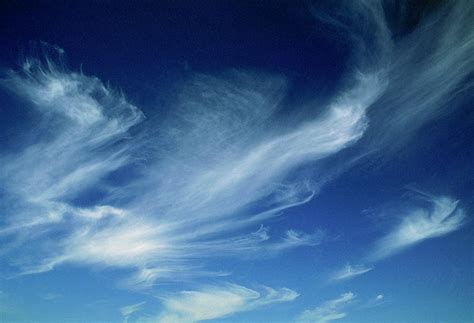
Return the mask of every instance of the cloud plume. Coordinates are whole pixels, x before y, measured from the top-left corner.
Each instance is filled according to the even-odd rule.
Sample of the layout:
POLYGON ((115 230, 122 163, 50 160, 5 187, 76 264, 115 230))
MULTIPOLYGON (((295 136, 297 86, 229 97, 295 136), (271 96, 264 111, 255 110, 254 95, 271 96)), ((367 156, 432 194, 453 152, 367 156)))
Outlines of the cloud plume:
POLYGON ((344 312, 344 308, 348 306, 352 302, 356 299, 356 295, 352 292, 348 292, 340 295, 340 297, 325 302, 321 305, 313 309, 306 310, 302 313, 300 315, 297 320, 299 322, 316 322, 321 323, 328 322, 344 318, 347 314, 344 312))
POLYGON ((376 152, 391 156, 408 142, 419 129, 430 122, 453 113, 462 106, 459 97, 470 97, 469 93, 472 86, 471 78, 474 71, 474 32, 470 25, 474 17, 474 4, 468 0, 427 3, 416 8, 415 4, 408 1, 393 2, 364 0, 351 3, 344 7, 322 3, 310 6, 313 17, 330 28, 340 41, 351 44, 353 56, 349 64, 362 72, 378 71, 386 83, 385 91, 367 112, 372 124, 362 143, 364 152, 376 152))
POLYGON ((21 275, 49 271, 60 265, 67 264, 135 269, 136 273, 124 281, 131 286, 151 287, 156 279, 174 279, 213 272, 196 265, 196 259, 264 254, 270 255, 297 247, 319 245, 323 233, 317 228, 306 234, 289 228, 275 237, 269 236, 270 228, 260 225, 267 219, 281 214, 285 209, 305 203, 313 197, 318 184, 309 178, 289 179, 288 174, 309 163, 317 163, 352 145, 360 139, 367 127, 366 109, 377 97, 383 86, 376 75, 359 75, 351 88, 343 92, 326 107, 318 107, 321 112, 315 119, 300 121, 296 125, 271 128, 273 124, 282 122, 276 116, 283 103, 285 81, 281 78, 236 72, 217 77, 198 75, 183 86, 171 114, 158 123, 158 128, 145 122, 143 113, 96 78, 73 72, 49 59, 27 58, 19 71, 10 71, 3 83, 34 109, 40 125, 32 130, 38 137, 20 144, 19 149, 2 157, 2 177, 7 198, 1 202, 10 204, 7 224, 0 233, 8 242, 2 252, 9 253, 23 245, 22 252, 13 258, 12 267, 19 267, 21 275), (127 167, 138 167, 137 177, 118 186, 108 179, 127 167), (99 189, 101 193, 96 200, 86 203, 81 202, 99 189), (32 236, 38 242, 34 253, 28 246, 32 236))
POLYGON ((427 196, 426 198, 431 205, 430 208, 416 208, 410 211, 393 230, 376 242, 373 250, 369 258, 375 260, 379 260, 401 251, 425 240, 443 236, 457 230, 465 223, 466 217, 464 210, 458 206, 459 201, 454 200, 448 197, 433 197, 427 196))
MULTIPOLYGON (((18 69, 3 73, 0 85, 12 93, 19 107, 4 107, 23 115, 11 132, 13 147, 3 150, 0 159, 0 253, 5 263, 0 269, 6 277, 44 273, 61 266, 114 269, 121 273, 120 286, 148 292, 160 282, 197 282, 197 277, 220 277, 232 275, 229 269, 220 267, 230 258, 244 261, 275 256, 293 249, 316 247, 324 241, 325 231, 315 225, 304 232, 284 224, 275 229, 271 222, 290 209, 310 202, 326 182, 356 163, 378 154, 391 157, 427 123, 457 111, 460 93, 467 93, 474 70, 474 2, 462 0, 436 4, 437 11, 426 5, 414 20, 408 3, 394 11, 392 2, 362 0, 337 9, 322 3, 309 6, 312 16, 349 47, 352 57, 345 63, 347 68, 334 95, 321 104, 316 92, 310 100, 296 104, 289 97, 289 78, 271 73, 228 70, 212 74, 194 74, 174 84, 173 93, 163 94, 166 107, 141 109, 97 77, 71 70, 62 61, 64 50, 45 44, 44 56, 26 57, 18 69), (305 170, 311 168, 311 176, 305 170)), ((299 294, 290 289, 265 287, 253 289, 235 284, 217 283, 166 295, 158 295, 164 310, 151 319, 165 322, 211 320, 273 304, 295 300, 299 294)), ((332 280, 346 280, 368 273, 374 263, 426 240, 446 235, 462 227, 467 215, 454 199, 447 197, 428 197, 429 207, 411 209, 392 230, 376 242, 368 258, 369 265, 348 265, 333 275, 332 280)), ((345 307, 357 298, 350 292, 302 313, 298 320, 324 322, 345 318, 345 307)), ((120 311, 126 321, 144 307, 144 302, 123 307, 120 311)), ((373 304, 384 301, 381 294, 373 304)))
POLYGON ((361 264, 359 265, 353 265, 347 264, 344 268, 334 273, 331 278, 333 280, 347 280, 364 274, 374 269, 374 267, 361 264))
POLYGON ((184 291, 172 296, 163 298, 163 303, 166 310, 156 318, 160 322, 164 323, 177 322, 192 322, 203 321, 226 317, 239 312, 246 311, 261 307, 283 302, 289 302, 295 300, 299 295, 294 291, 286 288, 276 289, 264 286, 261 291, 258 291, 234 284, 226 284, 221 286, 208 286, 196 291, 184 291))

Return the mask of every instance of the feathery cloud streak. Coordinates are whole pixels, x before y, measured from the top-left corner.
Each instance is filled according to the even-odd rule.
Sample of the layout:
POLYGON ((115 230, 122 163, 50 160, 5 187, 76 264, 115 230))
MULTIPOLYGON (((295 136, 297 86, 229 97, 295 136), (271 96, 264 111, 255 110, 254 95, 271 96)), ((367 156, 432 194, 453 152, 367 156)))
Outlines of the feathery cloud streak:
MULTIPOLYGON (((465 212, 462 208, 458 206, 459 201, 453 199, 448 197, 439 197, 426 194, 420 192, 421 198, 430 205, 423 207, 413 207, 408 211, 406 215, 402 216, 399 224, 384 236, 375 242, 368 256, 366 257, 368 261, 373 263, 400 252, 425 240, 440 237, 448 234, 461 228, 467 222, 465 212)), ((353 278, 366 273, 374 269, 371 265, 353 265, 348 264, 342 269, 335 272, 330 279, 335 280, 344 280, 353 278)))
POLYGON ((315 322, 322 323, 340 319, 346 317, 347 314, 344 312, 344 308, 354 301, 356 297, 355 293, 350 292, 341 294, 339 298, 333 299, 325 302, 320 306, 313 309, 304 311, 298 318, 298 322, 315 322))
POLYGON ((380 152, 388 156, 399 149, 424 125, 431 121, 454 112, 460 105, 455 103, 462 93, 467 96, 473 82, 465 82, 474 73, 474 31, 471 26, 474 15, 474 2, 467 0, 439 2, 431 8, 427 6, 425 14, 411 27, 407 27, 407 20, 413 19, 410 2, 392 3, 388 1, 376 1, 365 0, 352 2, 343 7, 339 6, 327 9, 328 4, 316 4, 311 7, 314 18, 331 27, 338 37, 352 44, 354 56, 351 63, 364 71, 381 71, 388 86, 384 92, 367 112, 372 124, 363 141, 363 152, 380 152))
MULTIPOLYGON (((421 196, 425 202, 430 204, 425 207, 413 207, 400 220, 398 225, 385 235, 374 243, 366 259, 368 262, 373 263, 380 261, 387 257, 391 256, 426 240, 441 237, 457 230, 461 228, 467 221, 465 211, 458 205, 459 201, 453 199, 448 197, 438 197, 426 194, 420 192, 421 196)), ((344 280, 351 279, 364 274, 374 269, 373 265, 364 265, 348 265, 332 274, 331 280, 344 280)))
MULTIPOLYGON (((354 86, 340 94, 326 107, 316 107, 320 114, 299 122, 288 123, 277 115, 284 103, 285 82, 282 78, 244 73, 227 74, 219 77, 198 75, 182 87, 168 117, 144 119, 143 113, 96 78, 73 72, 48 60, 27 59, 19 71, 11 73, 1 82, 34 107, 34 124, 28 137, 19 138, 18 147, 0 158, 1 205, 5 212, 0 233, 3 254, 9 254, 10 266, 24 274, 43 272, 64 264, 131 269, 135 272, 124 282, 131 287, 151 287, 157 279, 178 279, 209 273, 216 269, 198 265, 213 257, 234 257, 273 254, 295 247, 318 245, 322 233, 314 228, 309 234, 288 229, 271 237, 269 228, 261 225, 267 219, 310 200, 321 183, 291 175, 305 165, 315 165, 364 139, 362 153, 374 147, 395 147, 425 123, 448 112, 443 104, 462 88, 460 84, 472 71, 473 34, 469 26, 474 6, 468 2, 447 4, 448 14, 422 21, 408 36, 393 38, 381 3, 362 1, 354 4, 343 22, 332 18, 325 19, 346 31, 358 49, 354 64, 362 71, 358 76, 348 75, 354 86), (112 183, 114 175, 129 166, 139 170, 125 179, 123 184, 112 183), (436 40, 428 30, 430 23, 439 27, 436 40), (349 16, 356 17, 358 28, 352 28, 353 20, 344 22, 349 16), (368 25, 376 31, 369 38, 366 32, 368 25), (433 44, 432 50, 426 51, 421 47, 433 44)), ((410 235, 409 243, 401 243, 397 235, 380 243, 381 249, 394 251, 375 252, 380 259, 417 242, 452 231, 442 227, 460 216, 450 215, 440 221, 431 217, 415 217, 411 221, 424 228, 421 235, 410 235)), ((363 268, 351 268, 341 277, 348 277, 365 272, 363 268)))
POLYGON ((276 289, 264 286, 258 291, 234 284, 226 284, 221 286, 208 286, 196 291, 183 291, 176 295, 163 298, 163 303, 166 310, 157 317, 158 321, 163 323, 168 322, 192 322, 210 320, 229 316, 242 311, 247 311, 264 306, 277 303, 293 301, 299 296, 298 293, 286 288, 276 289))
POLYGON ((124 323, 127 323, 131 315, 142 310, 142 309, 146 302, 142 302, 138 303, 121 307, 120 310, 121 315, 124 317, 124 323))
MULTIPOLYGON (((354 56, 351 63, 362 70, 378 71, 386 83, 385 90, 366 112, 371 123, 359 145, 361 157, 376 153, 389 158, 397 151, 423 126, 436 119, 452 113, 462 105, 457 103, 472 87, 472 82, 467 81, 474 73, 474 29, 470 26, 474 16, 474 4, 469 1, 450 1, 439 3, 432 7, 426 6, 424 16, 413 19, 409 3, 398 4, 385 1, 356 1, 343 8, 326 8, 331 4, 314 4, 311 8, 313 16, 321 22, 332 28, 339 38, 352 43, 354 56), (411 19, 417 22, 408 28, 405 23, 411 19)), ((404 242, 401 237, 396 238, 396 233, 380 241, 368 261, 378 260, 428 237, 442 236, 442 232, 455 230, 461 226, 463 215, 458 214, 446 223, 442 220, 438 223, 428 218, 407 217, 398 235, 408 234, 404 242), (422 234, 408 235, 409 227, 422 234), (439 232, 435 235, 429 234, 430 230, 439 232)), ((353 271, 347 266, 333 274, 332 280, 338 277, 345 279, 357 277, 351 273, 365 274, 369 271, 353 271)))
POLYGON ((378 241, 376 243, 374 249, 369 257, 370 259, 379 260, 401 251, 409 247, 428 239, 444 236, 460 228, 465 222, 465 211, 457 205, 460 202, 447 197, 427 197, 427 201, 431 203, 431 209, 424 209, 420 208, 411 210, 402 220, 396 228, 378 241))
POLYGON ((187 85, 179 97, 174 117, 161 123, 159 131, 150 130, 153 126, 143 124, 144 117, 141 111, 106 87, 96 78, 69 71, 46 58, 45 62, 27 58, 20 71, 10 73, 4 84, 32 105, 38 115, 39 126, 32 130, 38 136, 2 158, 2 177, 7 198, 1 202, 10 204, 7 224, 0 233, 8 242, 2 252, 21 250, 12 266, 20 268, 22 275, 43 272, 65 263, 107 267, 136 268, 136 274, 126 281, 131 286, 150 287, 156 279, 185 276, 209 272, 196 267, 193 260, 211 257, 249 255, 249 251, 271 254, 295 247, 318 245, 321 239, 321 232, 303 233, 288 229, 279 240, 270 238, 268 228, 262 226, 257 232, 244 233, 246 227, 259 225, 267 218, 278 215, 287 208, 307 202, 314 194, 314 184, 308 179, 290 181, 286 174, 307 163, 319 161, 351 145, 361 138, 367 126, 365 111, 382 89, 376 75, 360 76, 355 87, 343 93, 316 119, 306 121, 293 128, 271 129, 265 126, 276 120, 274 115, 281 103, 283 82, 275 79, 260 80, 254 75, 238 74, 221 79, 205 76, 197 77, 187 85), (145 154, 146 162, 140 164, 140 176, 136 179, 117 188, 105 179, 117 170, 137 163, 145 154), (105 194, 90 206, 74 202, 99 187, 105 194), (28 247, 32 237, 36 242, 35 252, 28 247), (132 137, 130 128, 137 127, 139 133, 132 137))
POLYGON ((344 268, 334 273, 331 279, 334 280, 346 280, 351 279, 360 275, 362 275, 374 269, 374 267, 361 264, 359 265, 353 265, 347 264, 344 268))

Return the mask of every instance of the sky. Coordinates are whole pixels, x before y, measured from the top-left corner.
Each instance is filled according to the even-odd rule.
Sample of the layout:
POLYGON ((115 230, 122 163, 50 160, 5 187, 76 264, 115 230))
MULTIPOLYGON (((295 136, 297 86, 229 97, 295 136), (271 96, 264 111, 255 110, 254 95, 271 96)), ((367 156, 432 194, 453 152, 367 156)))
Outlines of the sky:
POLYGON ((2 1, 0 5, 0 279, 0 322, 467 322, 474 321, 474 251, 473 246, 474 174, 473 161, 474 1, 216 1, 2 1))

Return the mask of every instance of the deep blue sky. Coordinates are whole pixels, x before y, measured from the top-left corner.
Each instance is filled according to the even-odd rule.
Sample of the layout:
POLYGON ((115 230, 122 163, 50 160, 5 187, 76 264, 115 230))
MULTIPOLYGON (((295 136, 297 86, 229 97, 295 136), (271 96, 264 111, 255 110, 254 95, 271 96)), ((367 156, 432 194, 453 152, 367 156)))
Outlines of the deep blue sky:
POLYGON ((464 322, 473 321, 473 232, 471 220, 474 204, 472 77, 474 69, 473 3, 469 2, 365 1, 351 3, 296 1, 163 1, 157 2, 5 1, 0 5, 0 262, 0 322, 186 322, 212 320, 223 322, 464 322))

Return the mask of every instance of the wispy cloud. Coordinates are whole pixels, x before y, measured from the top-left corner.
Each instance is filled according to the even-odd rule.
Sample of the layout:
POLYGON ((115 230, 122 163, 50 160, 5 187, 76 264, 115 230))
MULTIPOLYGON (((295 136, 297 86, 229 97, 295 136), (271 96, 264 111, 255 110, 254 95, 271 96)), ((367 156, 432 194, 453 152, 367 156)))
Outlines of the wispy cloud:
POLYGON ((342 269, 337 271, 332 275, 331 279, 334 280, 347 280, 364 274, 374 269, 374 267, 361 264, 357 265, 352 265, 348 264, 342 269))
POLYGON ((144 301, 139 303, 138 303, 121 307, 120 310, 121 315, 124 317, 124 323, 128 322, 129 319, 131 315, 137 312, 141 311, 146 302, 144 301))
POLYGON ((270 255, 297 247, 318 245, 323 235, 316 227, 309 233, 299 232, 289 228, 270 237, 269 228, 261 225, 266 219, 281 215, 284 210, 308 202, 314 195, 319 184, 306 176, 291 180, 287 175, 307 163, 316 163, 352 145, 360 139, 367 127, 366 110, 379 94, 383 86, 377 75, 359 75, 351 88, 343 92, 316 117, 276 128, 270 126, 281 122, 276 116, 283 103, 285 83, 282 78, 234 72, 219 77, 197 76, 184 85, 172 110, 173 114, 155 124, 157 118, 146 124, 142 112, 96 78, 72 72, 48 59, 43 62, 29 57, 18 72, 10 72, 3 84, 14 91, 33 107, 38 119, 37 124, 32 130, 33 139, 19 143, 18 149, 1 157, 1 178, 6 193, 1 203, 8 204, 7 224, 0 233, 8 242, 2 252, 22 251, 13 257, 12 265, 20 268, 21 275, 49 271, 59 265, 68 264, 136 269, 136 273, 126 280, 130 286, 150 287, 156 279, 178 279, 189 276, 222 272, 203 268, 203 259, 217 257, 270 255), (110 179, 128 166, 138 169, 136 178, 125 177, 119 186, 110 179), (36 242, 34 251, 27 245, 33 236, 36 242), (85 204, 77 201, 90 200, 85 204))
MULTIPOLYGON (((374 1, 360 1, 347 6, 335 17, 314 10, 315 16, 344 32, 355 46, 354 64, 359 72, 350 71, 346 87, 325 106, 316 106, 310 116, 284 121, 279 112, 286 107, 286 80, 280 76, 240 72, 221 73, 217 76, 197 75, 180 85, 166 116, 153 115, 146 121, 143 112, 97 78, 72 71, 48 58, 27 58, 19 70, 9 72, 1 83, 20 97, 27 108, 33 108, 32 119, 18 126, 29 130, 28 136, 18 136, 18 146, 0 156, 1 207, 5 214, 0 231, 1 254, 8 254, 11 268, 24 275, 48 271, 65 264, 119 268, 134 272, 123 281, 130 288, 150 288, 160 279, 174 280, 202 275, 227 275, 226 268, 210 268, 208 260, 219 257, 258 257, 272 255, 292 248, 318 246, 323 236, 318 227, 304 233, 288 228, 275 233, 267 226, 267 220, 311 200, 325 180, 319 181, 298 172, 304 165, 320 166, 321 178, 331 178, 324 161, 361 142, 359 155, 396 148, 426 123, 451 111, 446 103, 464 88, 461 84, 474 69, 474 33, 471 28, 474 6, 469 0, 449 3, 445 14, 423 20, 405 37, 393 37, 381 3, 374 1)), ((221 317, 268 304, 296 299, 297 294, 291 290, 264 288, 262 293, 237 285, 220 285, 162 298, 167 311, 160 319, 204 320, 221 317), (203 306, 215 302, 216 307, 203 306)), ((458 229, 464 222, 465 214, 451 198, 434 198, 432 210, 417 209, 409 213, 395 229, 377 242, 369 259, 377 261, 427 239, 442 236, 458 229)), ((301 320, 329 321, 345 317, 344 307, 356 297, 347 293, 302 314, 301 320)), ((371 266, 349 265, 334 275, 336 280, 348 279, 371 271, 371 266)), ((62 50, 53 48, 55 55, 64 55, 62 50)))
POLYGON ((401 251, 409 247, 428 239, 440 237, 459 229, 465 222, 465 211, 457 205, 460 202, 447 197, 426 197, 427 201, 431 204, 429 208, 416 208, 409 211, 407 215, 403 217, 400 223, 390 232, 384 237, 377 241, 373 250, 369 258, 373 260, 379 260, 401 251))
POLYGON ((362 307, 369 308, 370 308, 382 305, 386 303, 385 296, 382 294, 378 294, 378 295, 368 300, 362 307))
POLYGON ((353 58, 351 63, 363 71, 380 71, 387 85, 385 91, 368 112, 371 124, 363 143, 363 153, 376 152, 386 156, 391 156, 408 142, 422 126, 438 118, 452 113, 462 105, 454 103, 461 93, 468 96, 473 82, 465 82, 474 71, 474 31, 470 26, 474 16, 474 2, 467 0, 442 2, 424 7, 423 14, 415 18, 419 12, 411 11, 410 5, 379 1, 362 0, 353 2, 343 7, 336 4, 318 3, 310 6, 314 17, 331 28, 331 31, 337 34, 337 39, 353 44, 353 58), (412 26, 408 28, 405 23, 411 18, 412 26))
POLYGON ((209 320, 221 318, 229 316, 239 312, 246 311, 265 306, 277 303, 294 301, 299 295, 295 291, 285 288, 275 289, 268 287, 263 287, 258 291, 234 284, 226 284, 217 286, 208 286, 196 291, 183 291, 176 295, 162 298, 165 309, 166 310, 153 320, 161 322, 192 322, 209 320))
POLYGON ((340 297, 325 302, 318 307, 308 310, 304 311, 297 319, 297 321, 302 322, 317 322, 322 323, 340 319, 346 317, 346 312, 344 312, 344 308, 348 306, 352 302, 356 299, 356 295, 351 292, 346 292, 348 293, 341 294, 340 297))
MULTIPOLYGON (((342 8, 336 4, 324 3, 317 3, 310 5, 311 12, 316 19, 338 35, 337 40, 353 44, 353 56, 351 64, 362 71, 376 71, 385 84, 384 90, 366 112, 371 123, 357 147, 362 161, 374 153, 389 159, 393 154, 411 140, 420 128, 434 120, 452 113, 463 105, 456 101, 463 97, 470 96, 472 84, 469 80, 474 70, 474 31, 470 26, 474 16, 474 4, 470 1, 458 1, 439 3, 433 6, 427 6, 422 9, 423 14, 415 18, 416 13, 410 11, 410 6, 399 7, 399 5, 382 1, 356 1, 342 8), (411 27, 406 26, 407 17, 412 20, 411 27), (397 8, 398 12, 386 8, 397 8)), ((407 217, 397 230, 380 241, 367 261, 372 262, 378 260, 425 239, 442 235, 457 229, 461 225, 462 211, 458 214, 446 215, 449 219, 438 219, 425 215, 407 217)), ((333 274, 334 277, 354 277, 352 268, 347 267, 333 274)), ((454 201, 446 203, 453 205, 454 201)))
POLYGON ((401 216, 398 225, 381 238, 374 242, 365 260, 369 265, 352 265, 348 264, 343 268, 333 273, 330 279, 333 281, 350 279, 366 273, 374 269, 373 264, 426 240, 444 236, 462 227, 467 222, 465 211, 458 204, 460 202, 449 197, 438 197, 421 192, 417 192, 417 197, 422 199, 424 206, 412 207, 405 214, 401 216))
POLYGON ((387 39, 383 42, 391 45, 393 49, 382 61, 389 66, 388 76, 391 82, 384 95, 371 113, 371 118, 377 121, 380 127, 374 127, 371 136, 374 145, 393 151, 404 144, 424 125, 436 119, 451 114, 463 105, 454 103, 463 92, 467 94, 472 86, 472 82, 465 82, 474 70, 474 31, 470 28, 471 22, 474 17, 474 3, 468 0, 439 2, 436 13, 426 14, 408 36, 391 42, 387 39))

